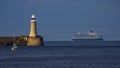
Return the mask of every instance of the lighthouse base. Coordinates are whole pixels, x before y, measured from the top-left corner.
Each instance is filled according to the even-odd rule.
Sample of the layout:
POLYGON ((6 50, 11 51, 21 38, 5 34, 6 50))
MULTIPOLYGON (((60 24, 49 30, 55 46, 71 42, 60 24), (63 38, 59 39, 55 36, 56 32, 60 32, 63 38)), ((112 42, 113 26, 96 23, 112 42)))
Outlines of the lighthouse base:
POLYGON ((28 37, 27 45, 30 46, 42 46, 43 44, 43 38, 40 36, 36 36, 38 37, 28 37))

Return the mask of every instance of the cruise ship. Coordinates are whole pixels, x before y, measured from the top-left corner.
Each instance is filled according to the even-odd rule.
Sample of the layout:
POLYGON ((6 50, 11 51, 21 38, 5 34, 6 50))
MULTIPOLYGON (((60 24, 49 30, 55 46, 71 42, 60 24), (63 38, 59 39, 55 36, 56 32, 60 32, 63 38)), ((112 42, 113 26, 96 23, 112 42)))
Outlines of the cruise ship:
POLYGON ((102 41, 103 40, 103 36, 98 34, 91 30, 91 31, 88 32, 84 34, 82 34, 79 32, 75 34, 74 35, 72 39, 72 40, 77 41, 102 41))

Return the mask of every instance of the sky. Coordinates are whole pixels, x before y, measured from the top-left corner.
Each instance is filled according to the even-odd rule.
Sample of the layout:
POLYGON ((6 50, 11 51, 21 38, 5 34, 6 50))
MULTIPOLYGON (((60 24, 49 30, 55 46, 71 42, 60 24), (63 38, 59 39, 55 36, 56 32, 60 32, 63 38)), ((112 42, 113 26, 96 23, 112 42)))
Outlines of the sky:
POLYGON ((45 41, 67 41, 72 40, 73 34, 77 32, 84 33, 88 32, 88 31, 92 30, 99 34, 103 35, 105 41, 106 40, 120 40, 120 0, 1 0, 0 3, 0 36, 13 36, 13 32, 15 32, 16 36, 27 35, 29 35, 30 29, 30 20, 33 13, 36 17, 37 23, 37 30, 38 34, 43 36, 45 41))

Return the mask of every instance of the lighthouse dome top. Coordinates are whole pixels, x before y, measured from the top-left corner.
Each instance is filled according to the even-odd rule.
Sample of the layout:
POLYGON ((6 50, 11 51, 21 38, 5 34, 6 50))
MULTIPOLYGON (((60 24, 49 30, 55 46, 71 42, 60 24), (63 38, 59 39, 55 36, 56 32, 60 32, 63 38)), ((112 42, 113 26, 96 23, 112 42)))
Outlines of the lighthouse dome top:
POLYGON ((31 22, 35 22, 36 21, 34 13, 31 18, 31 22))
POLYGON ((35 17, 34 13, 31 18, 35 18, 35 17))

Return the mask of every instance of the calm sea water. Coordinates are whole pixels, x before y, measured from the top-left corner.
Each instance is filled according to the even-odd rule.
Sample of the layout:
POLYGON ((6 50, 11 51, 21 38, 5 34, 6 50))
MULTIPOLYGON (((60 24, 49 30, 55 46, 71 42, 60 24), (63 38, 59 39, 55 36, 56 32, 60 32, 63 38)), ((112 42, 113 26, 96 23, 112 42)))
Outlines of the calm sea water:
POLYGON ((97 46, 97 43, 92 45, 92 43, 90 46, 86 45, 87 46, 81 45, 82 46, 78 45, 81 43, 70 43, 70 42, 66 44, 66 42, 62 42, 58 44, 58 42, 51 43, 51 42, 47 42, 45 46, 36 46, 32 47, 22 46, 18 46, 18 49, 15 51, 11 51, 11 46, 1 46, 0 49, 0 68, 120 68, 120 47, 117 43, 117 46, 113 44, 109 46, 108 44, 100 45, 98 44, 97 46), (52 46, 52 43, 53 43, 54 46, 52 46), (60 45, 61 43, 61 47, 60 45))

